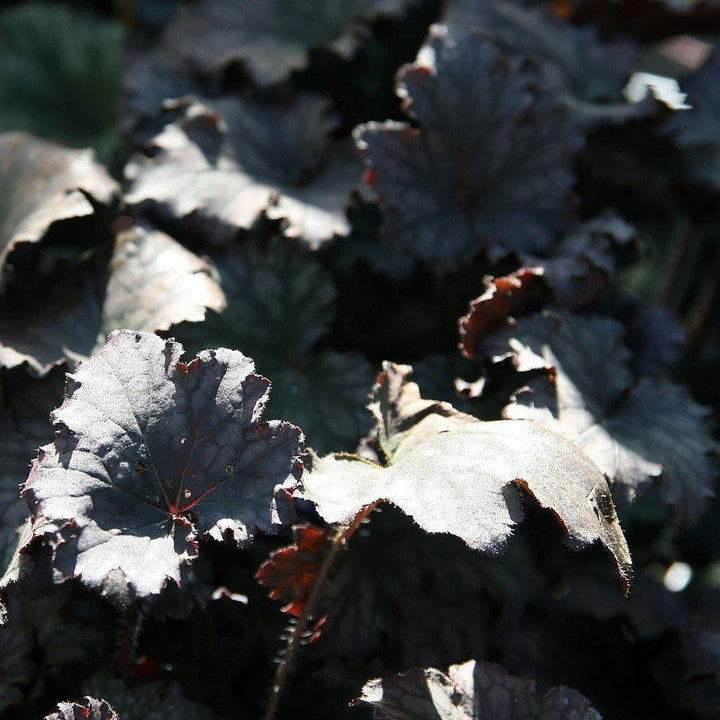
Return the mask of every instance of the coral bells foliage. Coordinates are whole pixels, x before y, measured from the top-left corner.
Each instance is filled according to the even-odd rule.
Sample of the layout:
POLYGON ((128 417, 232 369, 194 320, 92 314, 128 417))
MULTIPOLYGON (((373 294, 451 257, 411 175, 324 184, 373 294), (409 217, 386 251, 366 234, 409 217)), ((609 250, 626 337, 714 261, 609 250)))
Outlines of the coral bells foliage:
POLYGON ((385 233, 388 241, 422 258, 443 260, 478 253, 485 247, 497 245, 523 251, 546 250, 555 233, 568 227, 573 218, 572 161, 582 144, 582 135, 562 101, 544 81, 538 65, 524 57, 509 57, 486 35, 455 33, 440 25, 434 29, 414 64, 404 66, 399 72, 397 90, 406 113, 420 125, 419 129, 403 122, 370 123, 356 129, 355 136, 370 171, 365 177, 377 191, 385 212, 385 233))
POLYGON ((720 71, 718 2, 489 0, 197 0, 82 3, 16 0, 0 10, 0 715, 24 720, 130 720, 262 718, 266 720, 572 720, 716 719, 720 694, 718 439, 720 400, 720 71))
POLYGON ((183 569, 197 554, 197 539, 206 534, 218 540, 229 539, 240 545, 250 542, 258 529, 273 532, 293 515, 288 495, 301 469, 302 432, 296 427, 279 421, 260 422, 269 389, 269 381, 254 373, 254 362, 237 351, 205 351, 187 363, 181 362, 182 346, 151 334, 117 330, 97 356, 79 366, 68 379, 65 403, 52 414, 57 433, 53 444, 42 447, 22 491, 36 520, 35 534, 49 535, 55 544, 54 568, 64 576, 79 576, 89 586, 106 588, 121 577, 140 598, 158 592, 169 578, 180 584, 183 569))

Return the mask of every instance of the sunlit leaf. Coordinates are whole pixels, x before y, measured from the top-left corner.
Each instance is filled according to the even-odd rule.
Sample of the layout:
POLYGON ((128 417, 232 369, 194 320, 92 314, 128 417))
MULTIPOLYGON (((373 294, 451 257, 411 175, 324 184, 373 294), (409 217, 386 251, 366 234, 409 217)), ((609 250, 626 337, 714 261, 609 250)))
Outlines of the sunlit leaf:
POLYGON ((676 506, 678 516, 687 521, 696 520, 710 498, 717 467, 711 456, 716 447, 705 422, 709 411, 693 401, 685 389, 661 378, 635 380, 629 368, 630 353, 623 343, 624 327, 610 318, 589 318, 546 311, 541 314, 521 318, 514 326, 502 329, 486 340, 485 349, 490 354, 515 354, 519 370, 547 368, 550 375, 531 381, 526 389, 519 391, 503 413, 508 418, 534 420, 577 443, 614 483, 617 495, 629 501, 656 481, 664 501, 676 506))
POLYGON ((92 151, 70 149, 20 133, 10 132, 0 135, 0 271, 5 266, 14 250, 25 243, 40 243, 51 228, 63 222, 83 218, 89 222, 94 214, 96 205, 109 204, 118 192, 118 186, 96 160, 92 151))
POLYGON ((240 353, 224 349, 203 352, 187 363, 181 362, 182 346, 150 334, 125 330, 114 332, 98 355, 81 364, 69 378, 65 403, 53 413, 56 433, 55 442, 40 449, 23 490, 36 521, 35 533, 57 541, 53 566, 62 577, 79 576, 86 585, 107 589, 121 581, 142 597, 158 593, 167 579, 180 583, 183 569, 197 554, 197 538, 204 535, 242 545, 250 543, 257 529, 271 533, 293 516, 288 492, 302 467, 297 457, 302 447, 301 430, 281 421, 260 422, 270 383, 254 372, 254 362, 240 353))
POLYGON ((56 365, 67 363, 72 367, 78 360, 88 357, 104 343, 108 333, 117 328, 134 327, 147 331, 166 330, 183 321, 202 321, 208 308, 219 310, 225 306, 224 296, 207 263, 167 235, 148 226, 137 225, 119 233, 109 258, 101 251, 56 279, 55 283, 42 282, 42 292, 32 284, 23 292, 10 299, 0 312, 0 365, 11 368, 26 363, 31 373, 37 376, 44 376, 56 365))
POLYGON ((200 233, 215 242, 229 241, 240 229, 249 229, 262 213, 274 219, 286 219, 286 235, 303 238, 313 249, 336 235, 347 235, 350 230, 346 215, 350 194, 360 179, 361 167, 352 148, 329 137, 337 122, 329 112, 328 102, 323 97, 302 95, 291 105, 262 106, 250 101, 227 98, 205 103, 178 103, 179 117, 165 125, 164 129, 150 141, 151 157, 137 156, 125 169, 132 183, 126 199, 129 204, 200 233))
POLYGON ((577 445, 533 422, 511 421, 483 422, 454 410, 450 404, 421 399, 417 385, 408 381, 412 368, 386 363, 375 387, 371 409, 377 420, 377 440, 386 458, 385 467, 346 453, 312 459, 311 470, 304 478, 298 495, 315 503, 321 516, 328 522, 349 523, 361 508, 381 500, 391 502, 411 516, 428 533, 453 533, 474 549, 497 553, 507 541, 515 524, 523 517, 517 486, 526 490, 544 507, 550 508, 561 521, 573 545, 580 546, 600 540, 611 550, 621 574, 626 579, 630 566, 630 555, 616 516, 607 482, 598 468, 577 445))
POLYGON ((44 720, 122 720, 109 704, 107 701, 87 696, 82 703, 59 702, 57 711, 46 716, 44 720))
POLYGON ((577 690, 565 687, 556 687, 543 694, 536 692, 535 682, 510 675, 499 665, 471 660, 461 665, 451 666, 446 674, 434 668, 413 670, 388 678, 369 681, 363 688, 363 694, 358 701, 372 706, 376 720, 601 720, 601 716, 577 690))

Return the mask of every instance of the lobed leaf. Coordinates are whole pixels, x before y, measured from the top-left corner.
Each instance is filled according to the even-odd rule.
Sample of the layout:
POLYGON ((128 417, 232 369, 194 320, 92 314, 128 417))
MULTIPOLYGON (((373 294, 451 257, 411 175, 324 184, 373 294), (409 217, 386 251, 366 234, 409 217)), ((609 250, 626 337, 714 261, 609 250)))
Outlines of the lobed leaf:
POLYGON ((287 79, 292 71, 304 69, 308 63, 308 49, 327 46, 346 58, 352 55, 364 31, 363 23, 378 17, 397 15, 414 0, 292 0, 247 0, 239 3, 232 0, 207 0, 201 4, 186 6, 165 31, 164 47, 169 54, 179 56, 190 65, 207 74, 215 74, 233 61, 244 61, 257 85, 268 86, 287 79))
POLYGON ((523 313, 538 302, 540 280, 544 279, 544 269, 540 267, 524 267, 507 276, 494 278, 488 276, 484 279, 485 289, 482 295, 470 302, 468 313, 459 319, 458 324, 461 342, 459 346, 464 356, 470 358, 474 356, 476 347, 482 338, 504 324, 517 313, 523 313))
POLYGON ((336 126, 336 121, 328 114, 329 106, 325 99, 305 93, 288 107, 265 107, 249 101, 226 98, 206 103, 178 101, 179 117, 169 123, 149 142, 153 157, 137 156, 126 167, 126 174, 131 183, 126 199, 129 205, 151 211, 167 222, 173 222, 202 233, 215 242, 229 241, 239 229, 249 229, 263 212, 270 218, 286 220, 285 232, 288 236, 301 237, 314 249, 335 235, 346 236, 350 229, 345 213, 350 194, 360 178, 361 168, 351 148, 330 140, 329 134, 336 126))
POLYGON ((80 364, 68 380, 65 403, 52 414, 57 433, 54 443, 42 447, 22 491, 36 520, 35 534, 55 541, 54 568, 61 578, 79 576, 85 584, 110 592, 126 586, 140 597, 157 594, 168 578, 181 583, 183 567, 197 555, 196 540, 205 534, 219 541, 229 538, 239 545, 249 544, 257 530, 272 533, 293 515, 288 493, 301 469, 302 431, 281 421, 260 422, 269 389, 269 381, 254 373, 254 362, 235 350, 204 351, 187 364, 180 361, 182 346, 151 334, 124 330, 111 333, 107 345, 93 358, 80 364))
POLYGON ((590 25, 580 26, 559 20, 548 6, 530 6, 511 0, 450 0, 440 21, 458 31, 479 31, 514 48, 518 51, 542 59, 546 76, 552 85, 565 95, 576 111, 602 117, 605 109, 610 117, 619 111, 611 103, 622 102, 621 93, 639 59, 639 48, 628 40, 615 39, 604 43, 596 27, 590 25))
POLYGON ((120 26, 89 14, 51 3, 29 2, 3 12, 0 16, 0 131, 21 130, 80 146, 93 146, 103 155, 107 155, 118 139, 115 123, 118 115, 123 59, 123 32, 120 26))
POLYGON ((623 342, 624 327, 611 318, 589 318, 547 311, 520 319, 513 327, 507 327, 485 340, 486 352, 493 355, 513 353, 519 370, 547 368, 552 376, 531 381, 504 410, 505 418, 529 419, 542 424, 579 445, 615 484, 616 492, 628 502, 659 480, 659 491, 665 501, 675 506, 679 517, 688 523, 696 520, 713 494, 712 488, 717 469, 711 455, 717 447, 706 426, 708 411, 693 401, 684 389, 662 378, 635 380, 629 368, 630 354, 623 342))
POLYGON ((392 503, 411 516, 427 533, 453 533, 474 549, 497 553, 512 533, 513 526, 523 518, 517 487, 523 488, 558 517, 575 547, 601 540, 612 553, 624 581, 630 570, 630 555, 612 503, 610 491, 603 474, 579 446, 531 421, 484 422, 458 412, 447 403, 422 399, 416 384, 408 381, 412 368, 385 363, 374 390, 374 400, 370 407, 377 420, 377 439, 386 459, 385 467, 346 453, 313 459, 297 495, 314 503, 323 519, 331 523, 349 523, 361 508, 381 500, 392 503))
POLYGON ((559 305, 574 310, 590 306, 597 303, 607 293, 610 277, 627 262, 637 260, 640 255, 639 239, 636 229, 611 210, 607 210, 591 220, 579 224, 563 238, 550 257, 542 259, 532 256, 523 257, 523 264, 541 266, 544 273, 544 280, 552 290, 556 301, 559 305))
POLYGON ((270 589, 269 597, 284 601, 282 611, 296 617, 301 616, 314 587, 321 565, 331 546, 331 531, 327 528, 323 530, 307 525, 295 527, 296 542, 292 545, 273 551, 269 559, 263 562, 254 577, 262 585, 270 589))
POLYGON ((384 211, 384 232, 389 242, 418 257, 438 260, 477 255, 483 247, 498 245, 524 252, 548 249, 557 233, 567 227, 572 219, 573 195, 572 161, 584 138, 559 97, 546 84, 537 66, 522 57, 505 55, 491 39, 482 35, 452 32, 441 26, 434 26, 415 63, 402 67, 398 75, 397 94, 404 99, 404 111, 420 124, 419 130, 404 122, 369 123, 355 128, 354 135, 369 170, 365 178, 378 192, 384 211))
POLYGON ((8 132, 0 135, 0 271, 7 273, 7 265, 14 251, 24 244, 41 242, 51 228, 63 222, 80 218, 90 220, 95 213, 97 205, 108 205, 113 201, 119 189, 117 184, 96 160, 91 150, 74 150, 18 132, 8 132))
POLYGON ((363 688, 363 694, 357 701, 373 707, 376 720, 601 720, 600 714, 593 708, 588 700, 576 690, 562 686, 553 688, 543 694, 537 693, 534 681, 509 675, 501 666, 491 663, 481 663, 471 660, 463 664, 451 666, 446 674, 434 668, 413 670, 388 678, 369 681, 363 688))
POLYGON ((87 696, 82 703, 78 703, 62 702, 58 704, 58 710, 46 716, 44 720, 122 720, 107 701, 87 696))
POLYGON ((67 363, 72 367, 79 359, 87 358, 102 345, 109 332, 116 328, 129 326, 148 331, 164 331, 183 321, 203 321, 207 309, 221 310, 225 304, 223 292, 212 276, 210 266, 167 235, 146 225, 138 224, 118 233, 109 260, 98 254, 65 274, 53 287, 43 282, 44 293, 39 297, 36 287, 31 287, 24 293, 12 298, 0 316, 0 366, 13 367, 25 363, 32 374, 43 377, 56 365, 67 363))
POLYGON ((228 303, 222 312, 210 312, 205 323, 177 328, 177 335, 194 348, 226 345, 242 348, 253 357, 262 373, 272 379, 274 390, 268 406, 269 411, 302 427, 309 443, 319 451, 353 447, 368 427, 363 407, 372 378, 366 361, 360 356, 316 349, 334 322, 337 291, 330 277, 315 259, 279 238, 277 242, 255 244, 248 241, 240 248, 231 248, 215 254, 213 261, 228 303))

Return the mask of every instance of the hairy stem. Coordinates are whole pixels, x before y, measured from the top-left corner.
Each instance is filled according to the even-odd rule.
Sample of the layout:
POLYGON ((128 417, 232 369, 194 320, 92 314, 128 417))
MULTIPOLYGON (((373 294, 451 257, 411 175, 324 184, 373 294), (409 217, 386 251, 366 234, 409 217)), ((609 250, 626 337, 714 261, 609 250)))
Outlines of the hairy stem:
POLYGON ((346 543, 378 503, 374 503, 363 508, 349 525, 340 527, 333 538, 330 549, 321 566, 307 602, 291 633, 285 654, 277 667, 268 707, 264 716, 264 720, 274 720, 277 712, 284 687, 291 672, 293 663, 321 595, 330 571, 339 553, 346 543))

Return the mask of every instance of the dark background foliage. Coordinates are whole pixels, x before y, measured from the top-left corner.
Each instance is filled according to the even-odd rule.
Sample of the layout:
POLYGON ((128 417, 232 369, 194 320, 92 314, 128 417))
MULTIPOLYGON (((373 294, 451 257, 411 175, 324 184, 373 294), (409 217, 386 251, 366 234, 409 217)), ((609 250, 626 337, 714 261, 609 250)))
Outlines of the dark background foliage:
POLYGON ((271 554, 298 540, 290 525, 237 547, 203 536, 181 587, 169 582, 159 595, 135 601, 103 584, 104 596, 51 566, 58 539, 28 527, 27 501, 18 494, 38 447, 54 441, 49 413, 63 403, 63 376, 100 349, 115 328, 152 332, 182 342, 189 357, 207 347, 242 351, 273 384, 266 415, 299 425, 317 454, 356 451, 369 461, 387 460, 366 404, 382 360, 412 364, 423 397, 446 401, 478 420, 529 417, 581 446, 608 477, 635 566, 630 596, 624 597, 610 558, 598 544, 573 552, 553 514, 522 494, 523 519, 501 555, 483 555, 450 534, 428 534, 397 508, 382 504, 363 522, 336 559, 313 614, 315 634, 301 649, 280 704, 280 718, 370 718, 371 706, 348 707, 368 680, 422 667, 443 670, 471 659, 501 664, 509 674, 534 680, 540 694, 557 685, 575 688, 608 720, 717 717, 720 711, 720 509, 716 501, 720 355, 720 5, 714 0, 560 0, 516 3, 500 0, 237 0, 115 0, 42 3, 8 0, 0 8, 0 553, 5 603, 0 631, 0 714, 25 720, 86 710, 56 704, 104 698, 121 719, 261 717, 294 621, 280 607, 306 601, 332 534, 309 502, 296 500, 297 522, 317 528, 315 554, 271 554), (679 110, 667 91, 631 104, 621 90, 637 71, 675 78, 690 107, 679 110), (269 557, 289 557, 290 579, 273 600, 254 576, 269 557))

